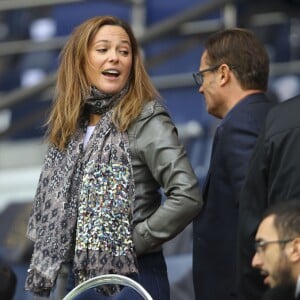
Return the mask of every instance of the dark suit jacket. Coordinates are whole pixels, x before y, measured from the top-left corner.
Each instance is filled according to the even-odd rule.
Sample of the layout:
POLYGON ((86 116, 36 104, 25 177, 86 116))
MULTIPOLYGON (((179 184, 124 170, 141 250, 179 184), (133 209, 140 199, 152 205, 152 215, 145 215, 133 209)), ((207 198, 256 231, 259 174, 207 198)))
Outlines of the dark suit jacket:
POLYGON ((291 284, 292 285, 283 285, 274 287, 267 290, 263 296, 263 299, 261 300, 299 300, 299 297, 295 298, 295 285, 291 284))
POLYGON ((259 137, 250 163, 247 177, 241 195, 239 213, 238 256, 238 272, 240 300, 246 300, 260 299, 263 293, 266 288, 258 271, 251 267, 251 263, 254 253, 254 249, 253 245, 257 227, 266 208, 273 203, 295 198, 300 198, 300 96, 296 97, 279 104, 270 111, 266 119, 265 125, 259 137))
POLYGON ((239 102, 226 116, 222 121, 216 134, 219 138, 213 150, 210 166, 203 189, 204 207, 193 223, 194 236, 193 243, 194 247, 193 254, 193 275, 196 300, 234 299, 229 295, 235 291, 236 281, 236 241, 238 202, 241 187, 243 183, 250 156, 259 132, 268 110, 273 105, 264 94, 258 93, 247 97, 239 102))

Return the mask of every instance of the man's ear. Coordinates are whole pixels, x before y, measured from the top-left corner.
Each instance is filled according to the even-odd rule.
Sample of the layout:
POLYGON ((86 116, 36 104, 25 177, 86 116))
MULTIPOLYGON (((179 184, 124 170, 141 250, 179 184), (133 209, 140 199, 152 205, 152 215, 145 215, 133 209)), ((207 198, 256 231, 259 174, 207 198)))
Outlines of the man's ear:
POLYGON ((219 69, 220 78, 220 82, 221 86, 224 86, 227 82, 228 84, 228 82, 230 78, 230 67, 226 64, 222 64, 219 69))
POLYGON ((290 246, 288 250, 288 256, 290 260, 290 261, 295 262, 300 262, 300 237, 296 238, 290 243, 290 246))

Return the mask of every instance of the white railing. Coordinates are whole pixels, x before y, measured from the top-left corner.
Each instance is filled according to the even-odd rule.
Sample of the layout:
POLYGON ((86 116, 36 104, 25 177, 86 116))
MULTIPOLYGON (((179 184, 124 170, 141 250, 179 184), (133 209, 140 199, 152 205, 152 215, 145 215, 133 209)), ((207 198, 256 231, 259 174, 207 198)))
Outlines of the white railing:
POLYGON ((122 275, 112 274, 108 274, 106 275, 101 275, 90 279, 82 283, 77 286, 66 295, 63 299, 64 300, 72 300, 83 292, 89 289, 105 285, 115 284, 129 287, 135 290, 139 295, 143 297, 144 300, 153 300, 153 299, 149 293, 137 282, 127 277, 122 275))

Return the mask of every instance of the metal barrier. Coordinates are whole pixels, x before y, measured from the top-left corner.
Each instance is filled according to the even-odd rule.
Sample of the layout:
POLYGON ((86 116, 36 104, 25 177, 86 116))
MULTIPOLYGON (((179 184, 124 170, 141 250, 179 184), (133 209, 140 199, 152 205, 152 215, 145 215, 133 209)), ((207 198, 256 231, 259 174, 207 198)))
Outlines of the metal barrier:
POLYGON ((105 275, 101 275, 90 279, 82 283, 77 286, 66 295, 63 299, 64 300, 72 300, 83 292, 91 288, 92 288, 104 285, 115 284, 130 287, 135 290, 138 294, 144 298, 144 300, 153 300, 153 299, 149 293, 137 282, 127 277, 122 275, 112 274, 109 274, 105 275))

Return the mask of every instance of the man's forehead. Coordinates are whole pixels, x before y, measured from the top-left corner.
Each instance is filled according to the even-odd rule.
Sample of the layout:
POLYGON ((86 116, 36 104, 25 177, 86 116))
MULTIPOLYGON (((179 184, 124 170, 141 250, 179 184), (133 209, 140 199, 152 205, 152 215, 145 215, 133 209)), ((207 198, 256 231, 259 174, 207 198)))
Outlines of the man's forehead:
POLYGON ((200 62, 200 65, 207 65, 207 51, 205 50, 202 54, 200 62))
POLYGON ((270 238, 277 237, 278 235, 277 231, 274 225, 274 222, 275 216, 273 215, 266 217, 260 224, 257 231, 256 238, 257 239, 261 239, 265 240, 270 238))

